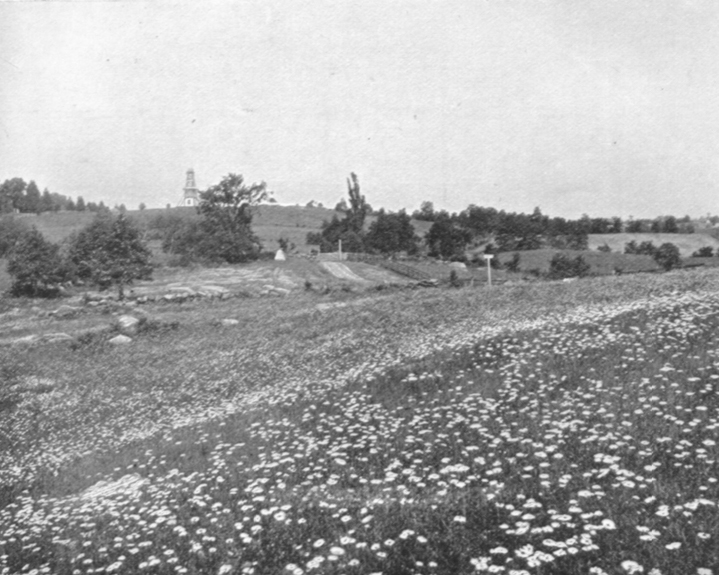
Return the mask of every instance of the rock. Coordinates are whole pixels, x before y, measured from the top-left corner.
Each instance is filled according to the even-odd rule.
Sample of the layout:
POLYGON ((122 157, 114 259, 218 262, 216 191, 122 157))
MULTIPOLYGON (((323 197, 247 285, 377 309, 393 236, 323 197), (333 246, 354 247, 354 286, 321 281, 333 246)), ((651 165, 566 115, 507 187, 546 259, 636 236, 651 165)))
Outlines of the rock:
POLYGON ((118 318, 118 324, 121 332, 126 335, 134 335, 137 333, 139 326, 139 319, 133 316, 129 315, 123 315, 118 318))
POLYGON ((54 343, 64 341, 71 341, 75 339, 67 333, 51 333, 49 334, 45 334, 42 336, 42 340, 48 343, 54 343))
POLYGON ((221 320, 221 324, 227 326, 232 326, 240 324, 239 320, 235 319, 228 318, 226 319, 221 320))
POLYGON ((110 343, 114 345, 120 345, 127 344, 133 341, 130 337, 120 334, 110 339, 109 342, 110 343))
POLYGON ((81 308, 67 305, 62 305, 51 313, 54 317, 61 318, 71 317, 81 311, 81 308))
POLYGON ((34 334, 15 339, 11 341, 11 345, 15 346, 17 345, 21 346, 28 345, 32 345, 38 342, 41 338, 37 335, 34 334))
POLYGON ((175 300, 175 295, 173 294, 166 294, 161 297, 161 299, 162 301, 171 302, 175 300))
POLYGON ((203 296, 212 297, 220 297, 224 294, 229 292, 227 289, 223 287, 215 285, 203 285, 197 288, 197 293, 203 296))
POLYGON ((274 290, 277 294, 285 296, 289 294, 290 292, 290 290, 285 288, 277 287, 275 287, 274 290))

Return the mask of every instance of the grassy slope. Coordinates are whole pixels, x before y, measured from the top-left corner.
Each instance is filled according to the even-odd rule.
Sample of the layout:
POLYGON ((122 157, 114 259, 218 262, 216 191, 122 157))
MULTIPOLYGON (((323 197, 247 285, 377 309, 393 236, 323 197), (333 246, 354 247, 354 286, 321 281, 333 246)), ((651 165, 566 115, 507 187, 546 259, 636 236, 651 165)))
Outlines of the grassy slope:
POLYGON ((718 405, 705 391, 719 376, 719 360, 716 356, 717 272, 610 278, 484 290, 403 292, 323 313, 312 311, 318 299, 308 296, 278 301, 237 301, 153 309, 165 322, 179 321, 177 330, 149 332, 134 346, 14 350, 2 356, 5 377, 39 376, 56 380, 58 390, 29 401, 4 420, 3 482, 15 476, 21 487, 33 472, 40 482, 0 514, 0 538, 10 571, 51 564, 58 570, 115 564, 121 573, 150 568, 172 571, 172 556, 193 573, 214 573, 242 566, 257 573, 281 573, 289 562, 305 568, 321 555, 325 573, 419 572, 468 573, 483 561, 504 563, 507 551, 515 568, 528 567, 519 550, 554 552, 543 541, 558 541, 567 552, 543 558, 547 572, 586 573, 591 565, 619 574, 622 560, 672 573, 717 566, 717 508, 696 502, 698 497, 716 501, 718 405), (134 472, 149 483, 139 494, 81 501, 54 497, 75 493, 100 479, 115 479, 134 472), (225 316, 240 319, 240 328, 222 328, 216 322, 225 316))
MULTIPOLYGON (((658 271, 659 267, 651 256, 635 255, 628 255, 620 253, 606 253, 595 251, 585 251, 563 250, 564 254, 571 258, 581 255, 591 267, 590 273, 594 275, 611 275, 616 267, 626 273, 649 271, 658 271)), ((518 252, 520 256, 520 271, 527 272, 536 269, 544 273, 549 271, 551 258, 561 250, 543 249, 518 252)), ((511 260, 514 252, 499 253, 499 260, 504 264, 511 260)))
MULTIPOLYGON (((253 229, 267 250, 275 250, 279 247, 278 238, 285 238, 299 247, 305 246, 307 233, 319 231, 323 222, 335 216, 342 217, 338 212, 324 208, 309 208, 297 206, 268 205, 257 207, 253 221, 253 229)), ((45 237, 53 242, 60 242, 74 232, 79 230, 90 222, 94 216, 88 212, 57 212, 59 213, 23 214, 17 216, 23 221, 38 228, 45 237)), ((197 217, 194 208, 179 207, 170 209, 152 209, 128 211, 128 215, 138 222, 142 227, 147 228, 152 220, 158 216, 169 213, 189 218, 197 217)), ((432 223, 421 221, 412 221, 418 236, 423 237, 432 223)), ((375 217, 369 216, 365 225, 369 226, 375 217)))
POLYGON ((719 246, 719 240, 707 234, 700 233, 688 234, 644 233, 631 234, 627 233, 619 234, 589 234, 589 249, 594 250, 606 244, 611 248, 613 252, 623 253, 625 244, 633 240, 638 243, 646 241, 650 241, 657 247, 664 243, 674 243, 679 249, 682 257, 687 257, 702 247, 711 246, 716 250, 719 246))

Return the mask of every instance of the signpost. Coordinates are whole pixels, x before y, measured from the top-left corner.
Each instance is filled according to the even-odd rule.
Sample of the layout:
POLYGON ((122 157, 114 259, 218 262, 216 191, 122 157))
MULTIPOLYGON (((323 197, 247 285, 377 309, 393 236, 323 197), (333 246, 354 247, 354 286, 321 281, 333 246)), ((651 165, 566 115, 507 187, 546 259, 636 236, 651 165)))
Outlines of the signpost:
POLYGON ((491 261, 494 256, 493 254, 484 254, 483 256, 487 263, 487 271, 488 283, 488 287, 492 287, 491 272, 491 261))

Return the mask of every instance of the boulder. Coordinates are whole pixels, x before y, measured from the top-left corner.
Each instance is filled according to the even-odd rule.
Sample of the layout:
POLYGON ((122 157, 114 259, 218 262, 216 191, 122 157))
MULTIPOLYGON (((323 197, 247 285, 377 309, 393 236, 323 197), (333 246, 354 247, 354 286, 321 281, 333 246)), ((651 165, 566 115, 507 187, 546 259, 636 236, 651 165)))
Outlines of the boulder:
POLYGON ((123 315, 118 318, 117 322, 120 330, 123 334, 128 335, 135 335, 138 330, 140 321, 136 317, 129 315, 123 315))
POLYGON ((121 334, 114 337, 109 340, 109 343, 115 345, 120 345, 127 344, 133 341, 130 337, 121 334))

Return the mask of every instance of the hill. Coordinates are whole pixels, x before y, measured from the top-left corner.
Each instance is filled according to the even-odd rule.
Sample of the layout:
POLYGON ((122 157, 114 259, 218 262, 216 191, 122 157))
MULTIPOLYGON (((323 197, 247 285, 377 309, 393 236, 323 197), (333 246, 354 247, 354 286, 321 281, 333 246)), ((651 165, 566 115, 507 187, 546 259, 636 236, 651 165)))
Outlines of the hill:
MULTIPOLYGON (((253 223, 253 230, 260 240, 266 250, 275 250, 279 248, 278 240, 283 237, 300 249, 305 248, 307 232, 320 232, 323 221, 330 221, 333 216, 344 217, 341 213, 326 208, 293 206, 285 206, 268 204, 257 207, 254 212, 253 223)), ((94 218, 94 213, 65 211, 61 212, 46 212, 39 214, 20 214, 13 216, 30 225, 34 226, 50 241, 58 243, 85 226, 94 218)), ((177 207, 140 210, 128 210, 127 215, 137 222, 144 230, 152 229, 153 221, 160 216, 169 215, 191 219, 198 217, 195 208, 177 207)), ((421 238, 431 228, 431 222, 411 220, 416 232, 421 238)), ((377 216, 369 216, 366 221, 366 228, 375 220, 377 216)))
MULTIPOLYGON (((372 296, 340 292, 330 297, 302 290, 294 296, 148 304, 141 306, 87 305, 75 310, 77 320, 107 322, 124 313, 143 320, 129 343, 112 345, 102 333, 44 344, 0 348, 0 573, 154 574, 457 573, 715 573, 719 564, 717 459, 719 455, 719 269, 700 272, 597 278, 568 283, 521 284, 495 289, 384 290, 372 296)), ((61 334, 75 318, 27 306, 3 313, 1 325, 28 323, 61 334)))
MULTIPOLYGON (((620 253, 592 251, 541 249, 540 250, 520 251, 515 253, 520 253, 519 271, 525 273, 535 270, 546 274, 550 268, 550 263, 555 254, 563 253, 572 259, 581 255, 590 266, 590 275, 612 275, 617 269, 624 273, 652 272, 660 269, 652 257, 644 255, 631 255, 620 253)), ((498 255, 499 262, 504 265, 512 259, 514 252, 506 252, 498 255)))

